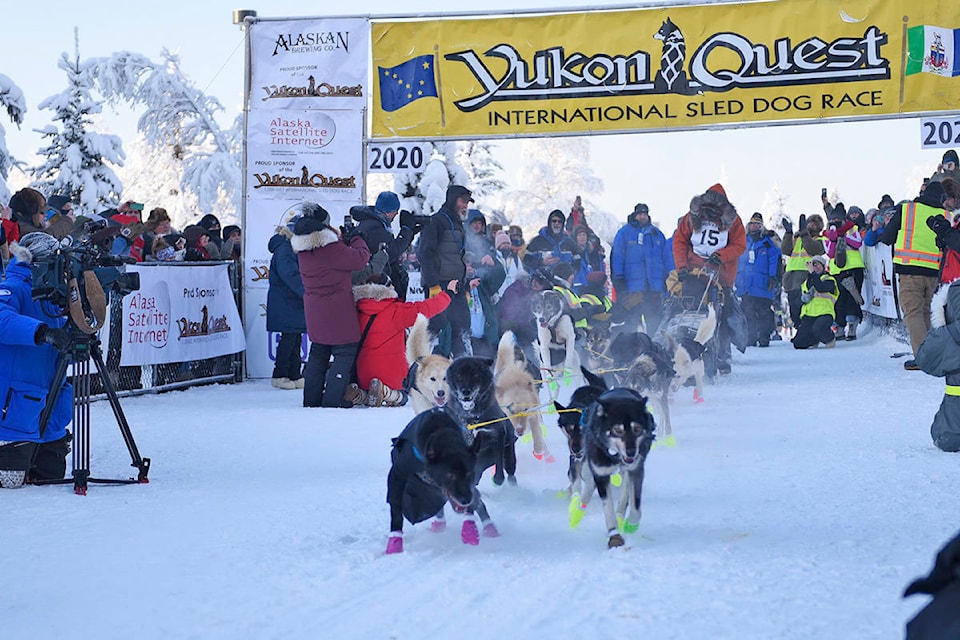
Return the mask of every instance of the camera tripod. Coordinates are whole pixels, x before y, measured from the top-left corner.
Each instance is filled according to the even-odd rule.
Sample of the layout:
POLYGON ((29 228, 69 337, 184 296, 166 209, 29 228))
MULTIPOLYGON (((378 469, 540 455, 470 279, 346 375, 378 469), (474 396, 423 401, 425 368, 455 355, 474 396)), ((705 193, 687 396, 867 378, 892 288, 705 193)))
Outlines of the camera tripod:
MULTIPOLYGON (((141 457, 121 405, 113 382, 107 373, 102 354, 100 339, 94 334, 87 334, 80 330, 72 320, 68 319, 67 326, 71 337, 69 349, 60 352, 54 378, 48 394, 46 403, 40 417, 40 434, 44 434, 66 376, 68 367, 72 360, 74 369, 73 378, 74 393, 73 412, 74 434, 72 452, 74 492, 80 495, 86 495, 88 483, 113 484, 128 484, 147 483, 150 464, 150 459, 141 457), (103 479, 90 477, 90 394, 94 375, 99 379, 106 394, 131 458, 131 466, 138 470, 137 478, 119 479, 103 479), (90 372, 91 357, 97 369, 95 374, 90 372)), ((64 484, 72 481, 65 479, 39 481, 35 484, 64 484)))

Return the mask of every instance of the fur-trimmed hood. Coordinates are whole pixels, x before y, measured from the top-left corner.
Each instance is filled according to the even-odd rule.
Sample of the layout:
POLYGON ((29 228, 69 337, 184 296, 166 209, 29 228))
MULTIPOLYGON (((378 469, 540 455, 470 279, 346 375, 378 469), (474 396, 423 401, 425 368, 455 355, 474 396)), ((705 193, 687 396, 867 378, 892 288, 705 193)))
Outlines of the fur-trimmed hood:
POLYGON ((340 237, 335 231, 329 228, 325 228, 305 235, 293 235, 291 239, 291 245, 295 253, 316 249, 339 241, 340 237))
POLYGON ((30 264, 33 258, 32 254, 28 248, 22 246, 15 242, 9 246, 10 253, 17 261, 24 264, 30 264))
POLYGON ((950 323, 960 320, 960 280, 956 280, 948 285, 942 285, 934 296, 931 303, 931 324, 933 328, 937 328, 945 326, 950 323))
POLYGON ((385 285, 370 283, 357 285, 352 288, 355 301, 359 301, 365 299, 372 299, 377 301, 395 298, 399 297, 397 292, 391 287, 385 285))
POLYGON ((701 228, 703 220, 708 209, 714 209, 720 213, 720 230, 726 230, 730 228, 738 216, 736 209, 729 201, 724 193, 716 188, 712 188, 701 195, 696 196, 691 200, 690 207, 691 222, 693 230, 698 232, 701 228))

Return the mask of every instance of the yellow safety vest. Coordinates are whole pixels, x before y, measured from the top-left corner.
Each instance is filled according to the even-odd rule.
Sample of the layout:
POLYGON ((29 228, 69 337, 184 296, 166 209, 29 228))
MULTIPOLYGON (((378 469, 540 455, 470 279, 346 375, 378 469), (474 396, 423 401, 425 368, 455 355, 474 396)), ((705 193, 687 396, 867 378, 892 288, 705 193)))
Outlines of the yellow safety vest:
MULTIPOLYGON (((581 300, 573 290, 560 286, 555 286, 554 290, 560 293, 566 298, 569 305, 573 308, 580 308, 581 306, 580 302, 581 300)), ((588 323, 586 318, 584 318, 575 322, 573 326, 577 327, 588 328, 588 323)))
MULTIPOLYGON (((835 319, 835 304, 839 296, 839 291, 837 287, 836 282, 831 276, 824 274, 823 280, 830 280, 833 284, 833 292, 827 293, 814 290, 812 299, 801 307, 801 318, 806 316, 817 317, 815 316, 829 315, 835 319)), ((804 294, 810 291, 805 280, 801 286, 801 290, 804 294)))
POLYGON ((893 253, 893 263, 905 266, 914 266, 938 270, 940 265, 941 251, 936 244, 936 234, 926 225, 926 220, 932 216, 939 216, 948 217, 945 210, 932 207, 921 203, 911 202, 904 206, 900 231, 899 231, 893 253))
POLYGON ((806 271, 806 265, 812 256, 803 248, 802 239, 798 237, 795 242, 794 248, 787 260, 785 272, 798 271, 806 271))
POLYGON ((602 306, 603 311, 587 319, 587 327, 592 329, 593 323, 590 321, 595 319, 597 315, 605 314, 609 312, 613 305, 612 301, 606 296, 600 297, 595 294, 585 294, 579 297, 580 299, 588 304, 602 306))

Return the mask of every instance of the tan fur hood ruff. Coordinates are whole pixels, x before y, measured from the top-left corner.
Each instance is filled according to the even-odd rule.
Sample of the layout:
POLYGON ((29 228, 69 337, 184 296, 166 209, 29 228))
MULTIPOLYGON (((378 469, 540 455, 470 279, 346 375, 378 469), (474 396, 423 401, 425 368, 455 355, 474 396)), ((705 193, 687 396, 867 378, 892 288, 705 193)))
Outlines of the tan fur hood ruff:
POLYGON ((700 231, 702 224, 702 218, 705 209, 712 208, 720 211, 721 217, 720 226, 722 230, 730 229, 738 215, 736 209, 728 200, 724 194, 709 190, 701 195, 696 196, 691 200, 690 207, 691 220, 694 231, 700 231))
POLYGON ((355 301, 365 299, 382 300, 396 298, 398 297, 397 292, 392 288, 388 286, 379 284, 370 283, 359 285, 353 287, 353 293, 355 301))
POLYGON ((339 235, 331 229, 326 228, 311 233, 307 235, 294 235, 291 239, 291 244, 292 248, 295 253, 312 250, 339 241, 339 235))
POLYGON ((30 264, 33 258, 32 254, 28 248, 22 246, 15 242, 9 246, 9 249, 11 254, 16 258, 18 262, 25 264, 30 264))

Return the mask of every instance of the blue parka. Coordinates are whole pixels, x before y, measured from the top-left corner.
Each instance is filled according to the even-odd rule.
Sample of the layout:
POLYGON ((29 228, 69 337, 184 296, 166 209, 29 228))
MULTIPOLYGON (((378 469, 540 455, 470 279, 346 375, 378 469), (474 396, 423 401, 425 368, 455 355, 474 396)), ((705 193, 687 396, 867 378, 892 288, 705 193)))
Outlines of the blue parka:
POLYGON ((32 277, 29 265, 13 259, 8 267, 5 280, 0 285, 0 405, 0 441, 52 442, 64 437, 73 412, 73 390, 69 383, 63 383, 44 435, 39 434, 39 419, 55 374, 59 355, 52 345, 34 343, 34 337, 40 324, 58 328, 64 326, 66 320, 52 303, 32 300, 32 277))
POLYGON ((627 223, 616 233, 611 252, 611 274, 614 281, 625 279, 628 291, 665 291, 665 283, 667 276, 673 265, 673 257, 664 234, 653 224, 642 226, 631 216, 627 223))
POLYGON ((776 278, 782 254, 774 241, 766 235, 762 235, 756 240, 752 234, 746 234, 746 251, 740 256, 735 284, 737 294, 741 296, 746 295, 769 299, 773 299, 778 289, 775 283, 771 286, 771 278, 776 278))
POLYGON ((267 297, 267 316, 266 327, 267 331, 281 333, 306 333, 306 326, 303 297, 304 289, 300 274, 298 259, 291 246, 292 232, 285 227, 279 227, 276 234, 269 240, 268 249, 272 254, 269 270, 269 287, 267 297))

